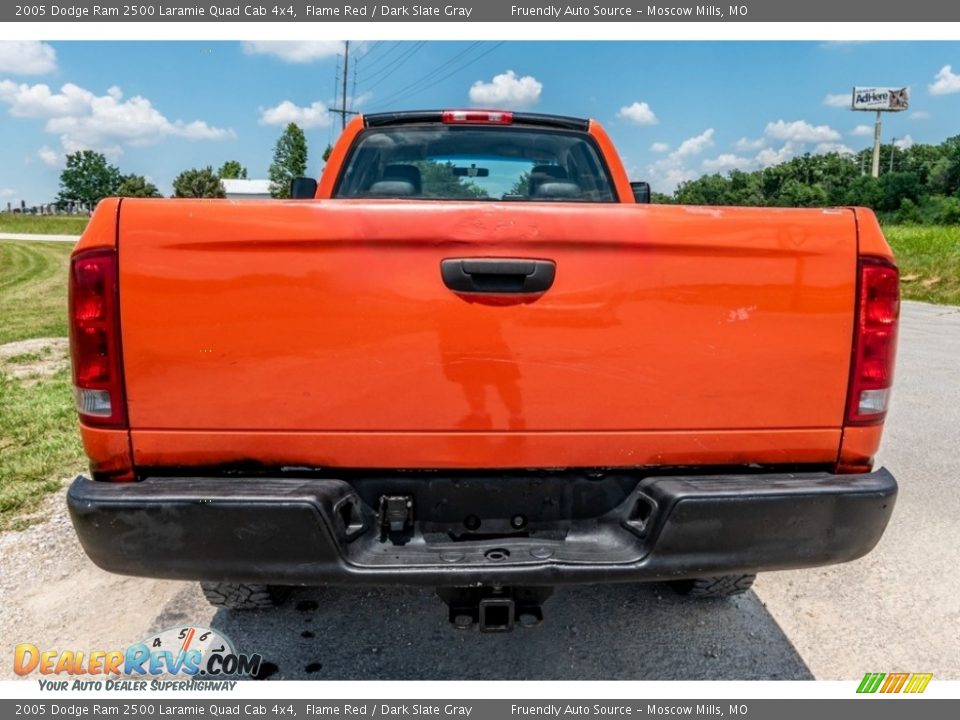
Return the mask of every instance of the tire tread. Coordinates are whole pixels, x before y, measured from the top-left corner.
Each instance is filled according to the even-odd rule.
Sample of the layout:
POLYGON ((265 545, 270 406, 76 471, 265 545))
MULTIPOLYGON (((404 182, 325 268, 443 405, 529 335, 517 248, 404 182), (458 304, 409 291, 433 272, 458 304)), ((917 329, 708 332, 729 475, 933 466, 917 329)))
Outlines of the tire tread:
POLYGON ((287 589, 280 586, 273 586, 256 584, 234 583, 206 582, 200 584, 204 595, 208 602, 214 607, 238 610, 251 610, 272 608, 282 603, 287 594, 287 589))

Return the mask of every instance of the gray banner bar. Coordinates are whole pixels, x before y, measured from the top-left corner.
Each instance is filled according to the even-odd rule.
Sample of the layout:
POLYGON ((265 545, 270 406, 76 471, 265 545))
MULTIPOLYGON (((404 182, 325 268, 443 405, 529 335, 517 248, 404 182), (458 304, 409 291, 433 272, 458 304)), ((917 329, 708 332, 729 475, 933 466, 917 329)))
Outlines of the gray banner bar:
POLYGON ((81 0, 26 0, 22 3, 3 3, 0 7, 0 22, 178 22, 427 22, 431 21, 454 22, 544 22, 747 22, 770 21, 797 22, 960 22, 960 3, 941 0, 762 0, 714 0, 711 5, 690 2, 637 2, 629 0, 586 0, 569 4, 544 0, 455 0, 451 2, 421 1, 344 2, 340 0, 274 0, 251 3, 222 0, 211 2, 180 0, 153 1, 81 0))
POLYGON ((751 720, 808 720, 812 717, 868 718, 872 720, 937 720, 958 715, 960 700, 922 700, 918 698, 826 700, 732 700, 728 699, 696 700, 559 700, 547 701, 507 700, 440 700, 429 698, 418 700, 321 699, 313 700, 238 699, 234 698, 172 700, 156 699, 140 694, 129 698, 32 700, 24 701, 0 700, 0 718, 28 717, 36 720, 109 716, 127 716, 146 718, 179 716, 260 720, 267 718, 368 718, 372 720, 388 720, 392 718, 419 718, 423 720, 535 720, 543 718, 550 720, 605 720, 643 717, 744 718, 751 720))

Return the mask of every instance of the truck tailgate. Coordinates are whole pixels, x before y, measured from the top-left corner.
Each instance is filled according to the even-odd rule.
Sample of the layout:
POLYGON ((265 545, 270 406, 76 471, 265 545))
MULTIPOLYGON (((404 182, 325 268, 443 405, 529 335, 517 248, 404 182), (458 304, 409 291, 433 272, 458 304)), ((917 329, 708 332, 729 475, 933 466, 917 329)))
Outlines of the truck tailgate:
POLYGON ((665 206, 403 201, 122 201, 119 226, 122 347, 134 458, 138 465, 253 462, 271 464, 370 467, 530 467, 763 462, 832 462, 837 456, 849 372, 857 255, 855 217, 849 210, 708 209, 665 206), (556 280, 543 296, 497 300, 457 295, 445 286, 439 269, 443 259, 490 257, 553 260, 556 280))

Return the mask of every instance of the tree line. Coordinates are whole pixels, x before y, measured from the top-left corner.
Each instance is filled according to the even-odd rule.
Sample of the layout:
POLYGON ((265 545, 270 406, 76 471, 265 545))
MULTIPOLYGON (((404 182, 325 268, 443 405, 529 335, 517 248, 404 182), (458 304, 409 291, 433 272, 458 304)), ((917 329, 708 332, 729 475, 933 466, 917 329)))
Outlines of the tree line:
MULTIPOLYGON (((960 134, 937 144, 915 144, 903 149, 888 144, 881 148, 881 175, 875 179, 868 173, 872 162, 872 148, 853 154, 806 154, 777 165, 754 171, 733 170, 725 174, 715 173, 681 183, 673 194, 653 193, 653 202, 698 205, 792 207, 866 206, 876 211, 883 221, 912 224, 960 224, 960 134)), ((84 150, 69 154, 60 181, 59 205, 78 204, 91 208, 104 197, 161 197, 157 187, 141 175, 124 175, 100 153, 84 150)), ((272 197, 289 197, 290 179, 306 174, 308 151, 305 135, 295 123, 288 124, 277 141, 268 173, 272 197)), ((225 197, 222 179, 247 177, 247 169, 233 159, 216 170, 211 166, 184 170, 173 180, 173 197, 225 197)), ((445 167, 429 167, 421 170, 451 177, 433 177, 458 186, 466 197, 474 195, 479 188, 466 186, 445 167)), ((323 154, 326 161, 330 151, 329 145, 323 154)))
MULTIPOLYGON (((124 174, 102 154, 91 150, 81 150, 67 155, 65 167, 60 176, 60 188, 56 203, 61 206, 78 205, 92 209, 103 197, 123 197, 156 198, 163 197, 156 185, 142 175, 124 174)), ((289 123, 274 146, 273 160, 268 171, 271 195, 278 198, 289 197, 290 180, 306 173, 308 154, 307 141, 302 129, 294 123, 289 123)), ((237 160, 228 160, 215 171, 212 166, 185 169, 173 181, 173 198, 224 198, 225 194, 222 179, 246 179, 249 171, 237 160)), ((330 150, 329 146, 323 155, 325 160, 330 150)))
POLYGON ((877 178, 871 177, 872 148, 853 154, 804 155, 774 166, 752 172, 733 170, 724 175, 718 173, 681 183, 672 195, 654 193, 653 202, 698 205, 715 205, 789 207, 863 206, 872 208, 884 221, 911 224, 960 224, 960 135, 948 139, 938 145, 915 144, 903 149, 888 145, 882 147, 880 161, 881 175, 877 178))

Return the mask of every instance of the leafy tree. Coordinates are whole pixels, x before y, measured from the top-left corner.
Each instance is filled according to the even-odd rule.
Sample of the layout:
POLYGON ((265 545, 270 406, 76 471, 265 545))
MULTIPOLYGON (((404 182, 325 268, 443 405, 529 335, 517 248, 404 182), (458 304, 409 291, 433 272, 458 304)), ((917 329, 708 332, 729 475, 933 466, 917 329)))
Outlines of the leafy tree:
POLYGON ((115 194, 120 197, 151 198, 158 198, 162 196, 157 187, 152 183, 147 181, 145 177, 138 175, 127 175, 122 178, 120 183, 117 188, 115 194))
POLYGON ((695 180, 681 183, 675 194, 678 202, 682 204, 701 205, 728 205, 732 204, 729 199, 729 180, 718 174, 711 174, 695 180))
POLYGON ((450 162, 441 163, 427 160, 412 163, 420 169, 422 185, 429 196, 447 198, 460 198, 467 199, 488 197, 488 192, 471 182, 454 174, 454 164, 450 162))
POLYGON ((245 179, 248 177, 247 170, 239 161, 233 160, 229 160, 224 163, 217 172, 217 175, 222 179, 245 179))
POLYGON ((960 224, 960 199, 953 197, 946 197, 942 202, 934 219, 934 223, 947 225, 960 224))
POLYGON ((331 144, 328 144, 325 149, 322 155, 322 159, 325 163, 328 161, 333 149, 331 144))
POLYGON ((915 174, 907 172, 894 172, 881 175, 879 181, 882 194, 880 201, 872 206, 877 211, 894 211, 900 209, 902 199, 908 199, 914 202, 918 201, 923 193, 920 183, 915 174))
POLYGON ((57 202, 62 205, 70 202, 83 204, 91 209, 102 199, 115 194, 121 182, 121 175, 119 169, 108 163, 104 155, 91 150, 82 150, 66 156, 66 166, 60 175, 60 189, 57 202))
POLYGON ((527 196, 529 192, 529 184, 531 175, 529 171, 524 171, 518 178, 507 194, 510 195, 527 196))
POLYGON ((874 178, 869 175, 861 175, 852 181, 841 204, 856 206, 873 207, 877 207, 880 203, 883 196, 883 192, 878 179, 874 178))
POLYGON ((782 207, 822 207, 828 205, 827 193, 821 185, 816 183, 806 184, 794 178, 790 178, 784 184, 776 200, 776 205, 782 207))
POLYGON ((174 196, 180 198, 225 198, 225 192, 219 177, 210 166, 200 169, 191 169, 181 172, 173 182, 174 196))
POLYGON ((910 224, 912 225, 921 224, 923 220, 920 210, 915 202, 909 198, 904 197, 901 202, 899 209, 896 215, 896 222, 903 224, 910 224))
POLYGON ((273 161, 269 169, 269 177, 271 184, 271 195, 276 198, 289 198, 290 182, 294 177, 305 176, 308 156, 308 150, 305 136, 302 130, 294 123, 289 123, 278 140, 274 150, 273 161))

